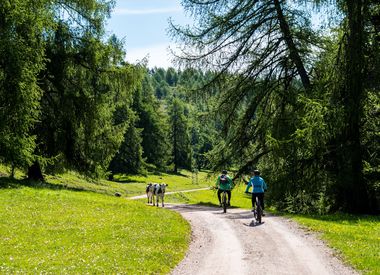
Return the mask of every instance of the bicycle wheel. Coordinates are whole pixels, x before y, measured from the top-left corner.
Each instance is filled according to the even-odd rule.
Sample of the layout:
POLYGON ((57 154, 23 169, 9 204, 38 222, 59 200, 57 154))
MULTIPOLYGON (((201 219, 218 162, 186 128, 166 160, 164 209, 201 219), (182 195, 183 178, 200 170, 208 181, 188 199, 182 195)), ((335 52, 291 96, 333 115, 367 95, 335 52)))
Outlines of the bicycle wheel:
POLYGON ((256 207, 257 219, 256 219, 260 224, 261 222, 262 214, 262 210, 259 198, 257 196, 256 198, 256 207))
POLYGON ((222 194, 222 200, 223 212, 226 213, 227 207, 227 198, 225 190, 222 194))

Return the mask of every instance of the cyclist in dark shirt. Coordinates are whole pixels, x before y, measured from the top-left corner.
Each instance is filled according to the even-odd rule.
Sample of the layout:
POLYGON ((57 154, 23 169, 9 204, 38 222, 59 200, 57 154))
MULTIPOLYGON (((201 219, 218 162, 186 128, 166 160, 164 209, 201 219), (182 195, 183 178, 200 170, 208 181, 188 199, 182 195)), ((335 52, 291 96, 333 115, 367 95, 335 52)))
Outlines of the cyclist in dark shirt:
POLYGON ((233 183, 231 178, 227 175, 229 173, 225 170, 223 170, 221 175, 219 176, 218 177, 216 183, 216 188, 218 189, 218 193, 217 193, 220 206, 221 206, 221 193, 224 191, 226 191, 228 199, 227 205, 230 206, 231 195, 231 191, 233 187, 233 183))

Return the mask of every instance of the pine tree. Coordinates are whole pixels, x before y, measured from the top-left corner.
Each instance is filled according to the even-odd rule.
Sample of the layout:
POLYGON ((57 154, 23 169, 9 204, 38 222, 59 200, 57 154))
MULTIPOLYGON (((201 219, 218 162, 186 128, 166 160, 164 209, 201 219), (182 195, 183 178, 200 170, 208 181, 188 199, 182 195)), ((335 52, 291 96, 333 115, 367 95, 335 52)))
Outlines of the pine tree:
POLYGON ((171 132, 170 138, 172 146, 172 162, 174 166, 174 172, 177 173, 179 168, 191 169, 191 162, 192 164, 191 155, 191 146, 190 141, 188 121, 185 115, 186 110, 184 104, 181 100, 176 97, 174 97, 171 102, 169 108, 169 117, 171 132))

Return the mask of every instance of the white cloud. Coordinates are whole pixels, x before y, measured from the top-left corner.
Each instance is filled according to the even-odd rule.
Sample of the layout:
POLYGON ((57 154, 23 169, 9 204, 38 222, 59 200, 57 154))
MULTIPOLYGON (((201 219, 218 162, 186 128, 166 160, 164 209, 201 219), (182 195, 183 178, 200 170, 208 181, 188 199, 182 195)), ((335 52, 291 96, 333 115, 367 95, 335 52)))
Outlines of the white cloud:
POLYGON ((157 14, 172 13, 181 12, 182 10, 183 9, 179 6, 175 6, 177 7, 162 8, 150 9, 135 9, 121 8, 117 8, 114 10, 114 14, 117 15, 144 15, 157 14))
POLYGON ((172 57, 169 51, 169 44, 160 44, 142 48, 136 48, 128 49, 127 47, 127 52, 126 57, 127 61, 131 63, 137 63, 141 62, 144 58, 148 58, 148 67, 151 68, 156 67, 160 67, 167 68, 173 66, 171 62, 172 57))

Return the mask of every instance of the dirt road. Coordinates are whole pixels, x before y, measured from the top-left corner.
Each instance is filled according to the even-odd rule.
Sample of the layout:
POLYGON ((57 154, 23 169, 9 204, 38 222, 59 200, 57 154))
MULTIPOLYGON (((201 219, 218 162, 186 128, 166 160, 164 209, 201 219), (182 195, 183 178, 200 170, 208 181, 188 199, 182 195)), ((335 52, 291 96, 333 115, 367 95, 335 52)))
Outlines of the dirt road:
POLYGON ((355 271, 345 266, 334 256, 334 252, 328 248, 312 234, 300 229, 296 224, 283 218, 269 215, 263 218, 263 223, 259 225, 252 224, 252 215, 250 211, 239 209, 229 209, 227 214, 223 214, 221 208, 185 205, 167 205, 167 207, 179 212, 192 224, 192 241, 188 252, 184 260, 172 271, 172 275, 181 274, 284 274, 357 274, 355 271))

